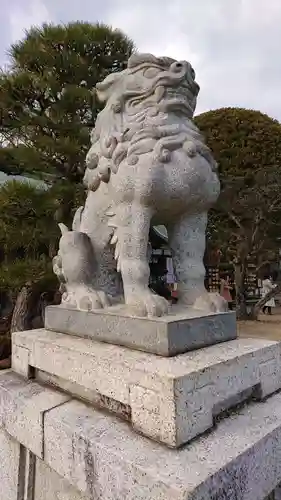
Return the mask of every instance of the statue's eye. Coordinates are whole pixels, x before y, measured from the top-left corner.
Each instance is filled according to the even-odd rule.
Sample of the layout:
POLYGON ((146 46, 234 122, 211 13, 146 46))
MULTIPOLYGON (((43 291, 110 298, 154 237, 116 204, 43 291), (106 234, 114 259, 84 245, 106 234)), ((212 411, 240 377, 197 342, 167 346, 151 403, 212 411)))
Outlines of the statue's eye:
POLYGON ((171 64, 170 69, 173 72, 178 73, 182 72, 183 68, 184 68, 184 64, 181 62, 175 62, 171 64))
POLYGON ((161 71, 158 69, 153 67, 149 67, 151 68, 146 69, 143 74, 146 78, 153 78, 157 76, 157 74, 161 71))

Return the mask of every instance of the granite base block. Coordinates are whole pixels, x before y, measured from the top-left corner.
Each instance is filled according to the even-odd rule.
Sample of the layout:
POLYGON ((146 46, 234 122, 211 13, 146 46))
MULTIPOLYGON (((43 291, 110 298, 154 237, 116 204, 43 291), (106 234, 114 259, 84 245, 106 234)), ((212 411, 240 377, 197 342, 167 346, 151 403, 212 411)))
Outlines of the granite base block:
POLYGON ((0 379, 0 424, 19 442, 30 449, 30 451, 38 456, 43 457, 43 422, 45 413, 50 409, 69 400, 70 396, 29 381, 23 385, 22 380, 19 376, 8 371, 0 379))
POLYGON ((13 351, 17 355, 12 357, 12 368, 22 374, 31 373, 43 381, 55 385, 63 390, 91 403, 95 406, 102 407, 127 419, 136 431, 176 449, 214 426, 214 419, 224 411, 251 397, 262 399, 281 388, 281 343, 257 339, 239 339, 172 357, 163 357, 115 345, 87 340, 43 329, 13 333, 13 351), (21 349, 23 353, 22 360, 27 364, 19 363, 21 349))
POLYGON ((0 496, 0 500, 89 500, 89 496, 84 495, 74 487, 65 479, 52 469, 42 460, 31 452, 18 441, 13 438, 6 430, 0 427, 0 485, 1 483, 0 496))
MULTIPOLYGON (((37 459, 36 462, 36 471, 33 492, 34 497, 27 498, 26 500, 89 500, 89 497, 84 495, 74 487, 65 479, 47 465, 44 461, 37 459)), ((93 497, 90 500, 95 500, 93 497)))
MULTIPOLYGON (((18 500, 18 493, 20 486, 18 483, 18 472, 20 468, 21 462, 21 447, 20 443, 11 437, 0 427, 0 479, 1 489, 5 494, 2 498, 6 500, 18 500)), ((0 496, 1 499, 1 493, 0 496)))
POLYGON ((125 313, 121 306, 116 306, 90 313, 73 309, 69 309, 64 306, 48 306, 45 313, 45 325, 47 329, 85 338, 124 346, 164 356, 171 356, 214 344, 231 340, 237 338, 236 323, 236 317, 234 312, 202 315, 200 311, 187 308, 183 309, 173 306, 169 315, 163 317, 147 318, 133 317, 125 313))
MULTIPOLYGON (((278 489, 281 479, 281 394, 275 394, 262 403, 249 404, 220 422, 212 432, 195 440, 179 450, 171 450, 133 432, 127 424, 114 417, 93 409, 79 401, 72 400, 62 403, 46 412, 43 422, 44 456, 32 455, 28 450, 32 445, 32 422, 28 441, 25 448, 17 438, 17 429, 11 426, 7 432, 5 420, 1 421, 0 438, 0 470, 1 500, 58 500, 149 500, 265 500, 271 492, 278 489)), ((5 414, 3 389, 11 401, 18 396, 19 378, 11 373, 0 375, 0 412, 5 414), (12 385, 13 376, 16 389, 12 385)), ((29 408, 29 402, 37 388, 37 383, 29 382, 31 388, 26 392, 27 382, 22 379, 21 392, 25 407, 29 408)), ((32 401, 30 411, 35 405, 32 401)))

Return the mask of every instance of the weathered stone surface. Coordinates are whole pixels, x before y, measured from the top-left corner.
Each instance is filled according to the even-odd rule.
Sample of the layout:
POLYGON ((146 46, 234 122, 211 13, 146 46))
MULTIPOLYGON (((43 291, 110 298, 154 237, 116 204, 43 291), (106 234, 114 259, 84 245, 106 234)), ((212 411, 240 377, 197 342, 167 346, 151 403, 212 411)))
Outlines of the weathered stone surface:
POLYGON ((12 369, 17 373, 27 378, 29 377, 29 351, 27 348, 20 346, 14 345, 13 347, 12 364, 12 369))
POLYGON ((71 402, 46 414, 45 430, 46 449, 45 460, 50 466, 71 483, 91 498, 99 498, 103 500, 205 500, 209 499, 224 500, 263 500, 277 485, 281 480, 281 395, 275 395, 265 402, 249 405, 230 417, 220 422, 215 430, 211 433, 194 441, 180 450, 170 450, 133 433, 126 424, 114 418, 90 409, 78 402, 71 402))
POLYGON ((36 371, 36 380, 40 382, 62 390, 66 392, 74 397, 90 403, 94 406, 107 410, 126 420, 131 420, 131 407, 127 404, 122 403, 112 398, 98 392, 95 389, 87 388, 81 385, 58 376, 47 373, 38 369, 36 371))
POLYGON ((0 496, 1 500, 90 500, 89 497, 85 497, 82 493, 78 491, 64 479, 46 465, 43 461, 39 459, 12 437, 2 428, 0 428, 0 496))
POLYGON ((164 356, 171 356, 210 345, 234 339, 237 337, 236 324, 236 317, 234 312, 201 315, 200 311, 190 308, 181 308, 174 306, 171 310, 170 314, 162 317, 144 318, 132 317, 118 306, 89 313, 60 306, 48 306, 45 312, 45 327, 51 330, 86 338, 130 347, 164 356))
POLYGON ((38 459, 36 463, 35 488, 34 489, 34 500, 93 500, 86 497, 80 492, 78 491, 64 479, 42 461, 38 459))
MULTIPOLYGON (((20 471, 21 477, 21 482, 24 482, 24 489, 25 493, 24 500, 37 500, 34 494, 36 471, 37 457, 29 450, 28 450, 21 445, 22 453, 24 457, 22 466, 22 470, 20 471)), ((20 495, 19 496, 21 499, 20 495)))
MULTIPOLYGON (((220 422, 212 432, 195 440, 179 450, 170 450, 133 432, 127 424, 114 417, 95 410, 80 402, 72 400, 47 412, 43 421, 44 433, 44 458, 41 462, 25 448, 15 441, 1 427, 0 432, 0 481, 5 500, 93 500, 97 498, 101 500, 203 500, 211 499, 222 500, 263 500, 275 489, 278 494, 278 486, 281 481, 281 394, 277 394, 260 403, 251 403, 220 422)), ((14 398, 15 392, 11 385, 12 378, 19 389, 21 383, 22 396, 27 407, 31 400, 25 389, 30 383, 33 394, 37 389, 37 384, 33 382, 28 383, 14 375, 8 380, 5 376, 7 392, 14 398)), ((32 446, 32 436, 30 432, 28 447, 32 446)))
POLYGON ((10 436, 0 427, 0 488, 1 492, 0 494, 0 498, 4 500, 17 500, 21 497, 18 496, 18 491, 20 487, 18 483, 19 479, 19 470, 21 458, 20 455, 20 443, 15 440, 10 436))
MULTIPOLYGON (((13 344, 29 349, 29 363, 36 369, 56 377, 58 387, 61 379, 79 386, 76 395, 83 397, 91 390, 90 401, 110 409, 110 401, 119 402, 122 412, 125 407, 134 428, 142 433, 171 447, 179 447, 213 426, 213 417, 251 395, 262 398, 281 388, 281 343, 255 339, 239 339, 199 350, 168 358, 109 344, 95 342, 42 329, 37 331, 20 332, 13 335, 13 344), (85 388, 83 395, 79 388, 85 388)), ((66 389, 65 383, 61 388, 66 389)))
POLYGON ((37 383, 28 382, 24 383, 22 379, 11 371, 0 375, 0 426, 4 429, 15 439, 28 448, 39 457, 43 457, 43 422, 44 414, 52 408, 68 401, 70 397, 64 394, 42 386, 37 383))

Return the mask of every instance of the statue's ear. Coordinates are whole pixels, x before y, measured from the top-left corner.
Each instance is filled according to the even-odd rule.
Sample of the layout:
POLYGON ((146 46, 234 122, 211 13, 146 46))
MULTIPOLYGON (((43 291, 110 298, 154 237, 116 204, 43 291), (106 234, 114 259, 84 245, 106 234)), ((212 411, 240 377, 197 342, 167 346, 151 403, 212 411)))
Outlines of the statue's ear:
POLYGON ((114 87, 119 83, 122 77, 122 76, 122 72, 117 73, 112 73, 109 75, 101 82, 96 85, 96 90, 97 96, 100 102, 104 102, 107 101, 110 96, 114 91, 114 87))

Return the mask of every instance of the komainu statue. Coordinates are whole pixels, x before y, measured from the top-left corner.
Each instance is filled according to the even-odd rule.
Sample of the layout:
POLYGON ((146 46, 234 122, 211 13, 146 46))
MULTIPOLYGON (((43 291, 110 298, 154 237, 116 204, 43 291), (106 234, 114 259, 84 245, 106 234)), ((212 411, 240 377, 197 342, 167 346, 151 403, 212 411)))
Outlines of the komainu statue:
POLYGON ((123 296, 124 307, 131 313, 140 316, 161 316, 168 312, 168 302, 149 289, 149 265, 147 256, 148 240, 150 225, 166 225, 178 283, 179 303, 209 312, 226 311, 225 301, 217 294, 207 293, 204 284, 205 271, 203 261, 207 212, 217 199, 220 190, 215 161, 192 120, 199 88, 195 80, 195 72, 189 63, 164 57, 158 58, 148 54, 135 54, 130 57, 126 71, 110 74, 96 88, 98 98, 106 105, 98 116, 95 127, 91 134, 91 147, 87 155, 84 182, 88 192, 85 206, 78 209, 74 218, 72 230, 61 224, 62 235, 58 254, 54 260, 54 270, 61 282, 62 304, 88 311, 106 307, 123 296))

